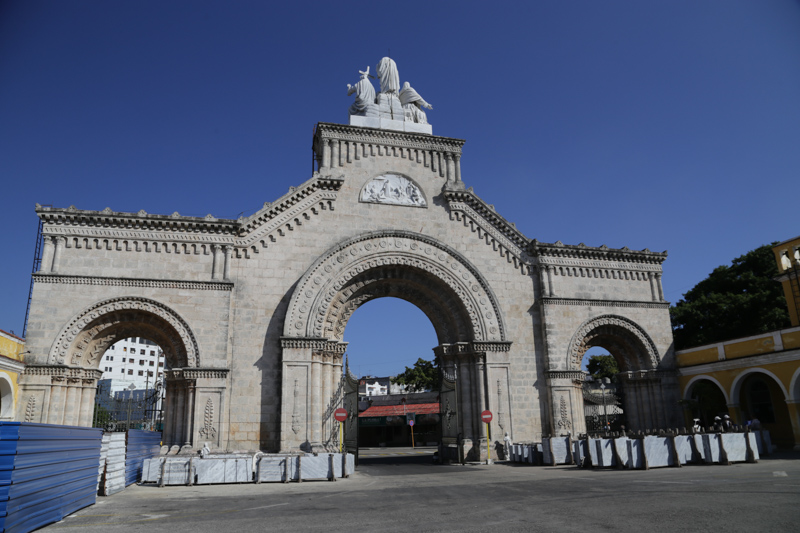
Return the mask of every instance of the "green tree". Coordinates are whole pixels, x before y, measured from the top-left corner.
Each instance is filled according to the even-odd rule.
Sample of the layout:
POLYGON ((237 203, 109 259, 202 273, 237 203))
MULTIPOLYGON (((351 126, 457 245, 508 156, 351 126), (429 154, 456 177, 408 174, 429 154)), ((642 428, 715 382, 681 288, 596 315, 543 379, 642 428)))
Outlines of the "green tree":
POLYGON ((781 285, 773 279, 779 275, 771 245, 764 245, 733 260, 730 266, 719 266, 712 273, 684 295, 683 299, 670 308, 675 347, 679 349, 768 332, 788 326, 789 316, 781 285))
POLYGON ((417 362, 411 367, 407 367, 403 373, 399 374, 391 379, 392 383, 406 385, 408 392, 433 391, 438 390, 439 386, 439 375, 438 368, 433 362, 419 358, 417 362))
POLYGON ((620 371, 617 363, 615 359, 612 355, 591 355, 587 364, 587 370, 594 380, 599 380, 606 377, 610 378, 612 382, 616 381, 615 375, 620 371))

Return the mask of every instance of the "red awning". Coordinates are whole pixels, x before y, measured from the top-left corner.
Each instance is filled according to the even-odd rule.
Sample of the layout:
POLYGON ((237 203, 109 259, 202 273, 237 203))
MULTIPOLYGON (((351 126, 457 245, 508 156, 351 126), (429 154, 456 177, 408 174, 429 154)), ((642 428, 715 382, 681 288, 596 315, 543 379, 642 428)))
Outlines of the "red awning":
POLYGON ((410 404, 400 405, 378 406, 372 406, 359 414, 359 417, 401 416, 407 413, 424 414, 438 414, 440 411, 440 403, 424 403, 422 404, 410 404))

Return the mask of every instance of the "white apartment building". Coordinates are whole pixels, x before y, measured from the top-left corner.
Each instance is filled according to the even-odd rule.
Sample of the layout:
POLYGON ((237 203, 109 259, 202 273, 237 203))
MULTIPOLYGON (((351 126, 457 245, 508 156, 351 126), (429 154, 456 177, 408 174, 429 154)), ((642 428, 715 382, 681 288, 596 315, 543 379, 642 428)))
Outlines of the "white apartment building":
POLYGON ((143 338, 135 337, 120 341, 111 346, 103 356, 100 367, 104 372, 101 379, 111 380, 111 393, 123 390, 131 390, 132 384, 136 391, 155 387, 157 382, 162 382, 165 362, 162 351, 158 345, 151 341, 143 338))

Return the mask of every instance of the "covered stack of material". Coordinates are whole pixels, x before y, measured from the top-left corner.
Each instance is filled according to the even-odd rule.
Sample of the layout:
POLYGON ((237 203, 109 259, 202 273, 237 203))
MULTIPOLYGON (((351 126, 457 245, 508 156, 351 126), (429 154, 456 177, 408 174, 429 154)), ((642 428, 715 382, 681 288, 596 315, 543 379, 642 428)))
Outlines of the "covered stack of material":
POLYGON ((82 508, 95 503, 97 492, 97 478, 103 429, 18 422, 0 422, 0 532, 27 532, 57 521, 82 508))
POLYGON ((101 459, 101 471, 102 475, 100 480, 99 495, 108 496, 121 491, 125 488, 126 454, 126 433, 106 433, 103 438, 103 448, 105 451, 105 460, 101 459))
POLYGON ((127 435, 127 446, 125 466, 125 486, 138 482, 141 478, 143 463, 145 459, 156 457, 160 454, 161 446, 161 433, 141 430, 128 430, 127 435))

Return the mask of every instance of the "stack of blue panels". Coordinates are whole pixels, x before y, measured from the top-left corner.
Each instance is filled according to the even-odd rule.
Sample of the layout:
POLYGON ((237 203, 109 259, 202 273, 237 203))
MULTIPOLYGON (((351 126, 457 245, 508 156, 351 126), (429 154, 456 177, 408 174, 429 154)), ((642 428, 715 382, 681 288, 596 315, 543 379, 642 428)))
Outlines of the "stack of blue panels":
POLYGON ((66 516, 96 502, 98 467, 103 429, 17 422, 0 422, 0 532, 24 533, 62 519, 66 516))
POLYGON ((125 477, 125 485, 127 486, 140 481, 144 459, 156 457, 160 454, 161 444, 161 433, 141 430, 128 430, 127 435, 126 454, 125 477))

